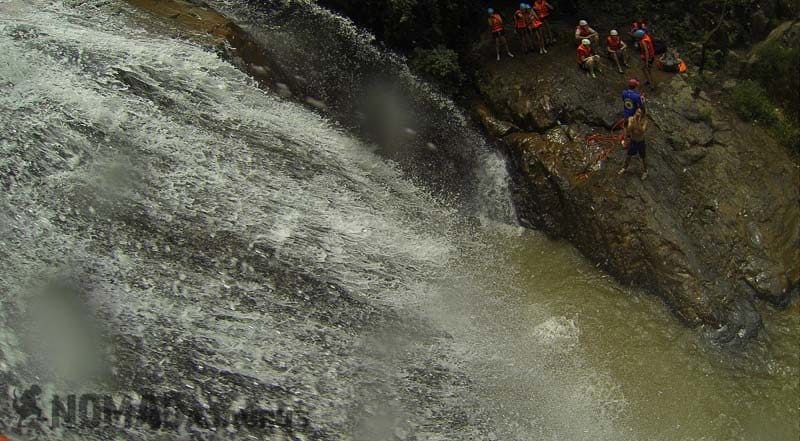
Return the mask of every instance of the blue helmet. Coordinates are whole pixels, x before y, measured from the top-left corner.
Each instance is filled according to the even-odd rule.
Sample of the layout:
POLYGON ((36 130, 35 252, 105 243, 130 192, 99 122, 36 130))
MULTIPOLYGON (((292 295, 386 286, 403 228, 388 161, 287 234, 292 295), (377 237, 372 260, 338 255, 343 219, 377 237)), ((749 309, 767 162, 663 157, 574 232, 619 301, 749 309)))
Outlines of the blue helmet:
POLYGON ((493 8, 488 8, 488 14, 493 14, 495 12, 493 8))
POLYGON ((633 34, 633 36, 637 39, 642 39, 645 34, 645 31, 641 29, 637 29, 633 34))
POLYGON ((526 4, 524 3, 520 3, 519 5, 520 9, 524 9, 526 8, 526 4))

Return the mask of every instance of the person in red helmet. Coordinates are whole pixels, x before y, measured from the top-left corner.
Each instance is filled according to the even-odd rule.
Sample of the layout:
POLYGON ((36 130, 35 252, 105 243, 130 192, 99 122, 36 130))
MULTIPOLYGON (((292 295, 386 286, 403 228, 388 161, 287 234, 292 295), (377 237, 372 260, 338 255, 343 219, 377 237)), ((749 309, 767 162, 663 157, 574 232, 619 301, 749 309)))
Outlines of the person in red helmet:
POLYGON ((528 52, 533 50, 532 34, 529 28, 529 23, 531 19, 529 10, 526 3, 520 3, 520 8, 514 13, 515 25, 515 31, 521 42, 523 52, 528 52))
POLYGON ((592 28, 588 24, 587 20, 580 20, 578 25, 575 30, 575 35, 576 43, 580 44, 583 39, 589 39, 594 46, 599 46, 599 34, 592 28))
POLYGON ((498 62, 500 59, 500 44, 502 43, 509 57, 513 58, 514 56, 509 50, 505 34, 504 26, 502 17, 493 8, 489 8, 488 11, 489 16, 488 19, 488 25, 491 33, 495 41, 497 58, 498 62))
POLYGON ((652 79, 652 66, 655 60, 655 51, 652 38, 643 30, 640 29, 634 32, 634 37, 639 41, 640 57, 643 63, 643 72, 645 79, 645 85, 652 91, 656 87, 652 79))
POLYGON ((550 27, 549 22, 551 13, 554 9, 552 5, 545 0, 535 0, 533 4, 533 8, 539 18, 543 24, 542 33, 546 40, 546 43, 553 43, 554 39, 550 27))
POLYGON ((591 47, 591 41, 588 39, 583 39, 577 50, 577 62, 580 68, 588 72, 592 78, 596 78, 595 71, 599 56, 593 55, 591 47))
POLYGON ((639 82, 636 78, 631 78, 628 83, 628 88, 623 91, 621 95, 623 103, 623 107, 624 123, 627 124, 629 118, 633 116, 637 110, 641 109, 644 113, 646 111, 645 106, 645 97, 637 90, 639 86, 639 82))
POLYGON ((611 30, 606 40, 608 55, 616 64, 619 73, 624 73, 622 67, 623 63, 627 67, 628 65, 625 59, 625 51, 628 47, 620 37, 617 30, 611 30))

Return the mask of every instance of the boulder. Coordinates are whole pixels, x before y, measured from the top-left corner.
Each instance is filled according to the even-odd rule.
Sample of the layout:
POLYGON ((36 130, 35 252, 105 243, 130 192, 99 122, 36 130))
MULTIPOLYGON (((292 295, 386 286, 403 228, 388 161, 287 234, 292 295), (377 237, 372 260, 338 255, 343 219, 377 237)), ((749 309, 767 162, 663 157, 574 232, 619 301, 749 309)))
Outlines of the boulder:
MULTIPOLYGON (((800 196, 798 166, 788 150, 765 133, 738 119, 712 101, 700 99, 680 74, 658 85, 658 92, 648 94, 648 178, 642 181, 640 160, 632 160, 628 173, 617 175, 626 154, 615 142, 588 143, 583 140, 591 133, 608 134, 609 121, 619 120, 622 107, 619 95, 625 84, 617 77, 588 80, 582 73, 562 68, 561 75, 540 75, 526 82, 508 78, 527 78, 513 64, 488 66, 486 76, 501 84, 518 81, 517 89, 481 88, 490 108, 500 118, 514 119, 510 108, 536 106, 559 117, 563 125, 536 132, 513 132, 499 138, 507 153, 512 177, 513 198, 522 224, 546 231, 552 236, 569 240, 588 257, 623 283, 637 285, 663 298, 688 325, 704 328, 719 341, 740 342, 758 334, 762 324, 754 302, 761 298, 777 305, 785 305, 800 284, 800 196), (514 90, 557 91, 546 109, 527 93, 522 104, 514 90)), ((554 68, 538 64, 539 73, 554 68)))

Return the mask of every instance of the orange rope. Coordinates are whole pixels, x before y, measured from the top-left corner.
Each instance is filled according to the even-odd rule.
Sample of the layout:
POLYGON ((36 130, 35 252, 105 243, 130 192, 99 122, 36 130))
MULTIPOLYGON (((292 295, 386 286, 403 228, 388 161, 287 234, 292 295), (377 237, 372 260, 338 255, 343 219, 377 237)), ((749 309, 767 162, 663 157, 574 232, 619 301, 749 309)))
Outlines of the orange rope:
POLYGON ((624 124, 624 119, 620 119, 611 128, 611 133, 607 135, 598 133, 587 135, 585 138, 585 144, 588 148, 589 144, 595 143, 599 145, 605 145, 596 160, 586 166, 585 169, 576 176, 579 181, 586 181, 591 176, 591 172, 589 170, 592 164, 606 160, 616 147, 619 144, 623 141, 623 133, 615 134, 614 132, 620 128, 624 124))

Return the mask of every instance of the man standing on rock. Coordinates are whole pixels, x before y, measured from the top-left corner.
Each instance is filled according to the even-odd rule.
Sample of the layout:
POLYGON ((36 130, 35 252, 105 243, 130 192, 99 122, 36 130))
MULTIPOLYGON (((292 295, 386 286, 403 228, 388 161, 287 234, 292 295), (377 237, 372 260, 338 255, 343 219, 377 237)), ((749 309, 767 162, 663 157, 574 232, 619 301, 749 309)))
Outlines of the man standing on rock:
POLYGON ((538 16, 536 12, 531 10, 530 5, 527 6, 530 12, 530 18, 529 27, 532 34, 539 47, 539 54, 546 54, 545 42, 541 28, 543 27, 543 23, 538 16))
POLYGON ((517 35, 520 39, 524 54, 533 50, 533 44, 530 30, 528 26, 530 13, 526 3, 520 3, 520 9, 517 10, 514 15, 515 21, 515 30, 517 35))
POLYGON ((623 138, 627 143, 627 155, 622 168, 618 173, 620 175, 624 174, 629 165, 630 159, 633 156, 639 155, 642 161, 643 168, 643 172, 641 176, 642 180, 646 179, 647 175, 645 133, 647 129, 647 120, 643 115, 643 109, 637 109, 632 117, 628 118, 627 123, 623 130, 623 138))
POLYGON ((652 80, 652 65, 655 60, 655 51, 653 41, 649 34, 640 29, 634 32, 634 37, 638 40, 641 53, 641 57, 643 64, 643 72, 645 79, 645 84, 652 92, 655 88, 655 84, 652 80))
POLYGON ((552 5, 545 0, 535 0, 533 6, 537 15, 542 22, 544 30, 543 34, 545 37, 546 43, 551 44, 555 41, 552 34, 549 23, 551 13, 554 9, 552 5))
POLYGON ((643 113, 645 112, 644 98, 637 90, 640 82, 634 78, 631 78, 628 83, 628 87, 622 93, 624 120, 625 124, 627 124, 629 118, 633 116, 637 110, 641 109, 643 113))
POLYGON ((493 8, 488 8, 488 15, 489 13, 488 23, 491 33, 495 41, 497 58, 498 62, 500 59, 500 44, 503 44, 509 57, 513 58, 515 56, 510 52, 505 35, 504 25, 502 18, 493 8))

